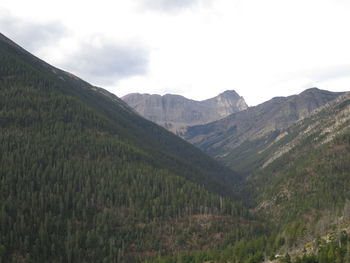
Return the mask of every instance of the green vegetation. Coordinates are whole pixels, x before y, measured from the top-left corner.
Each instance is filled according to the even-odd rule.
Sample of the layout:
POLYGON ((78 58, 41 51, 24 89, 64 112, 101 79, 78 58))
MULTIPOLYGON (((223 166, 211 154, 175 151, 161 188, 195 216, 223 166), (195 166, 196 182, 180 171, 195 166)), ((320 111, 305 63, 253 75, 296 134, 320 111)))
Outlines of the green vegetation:
POLYGON ((234 154, 226 156, 224 160, 238 167, 245 180, 181 139, 134 113, 118 98, 67 73, 52 67, 31 55, 0 35, 0 262, 142 262, 171 263, 184 262, 232 262, 257 263, 267 259, 284 262, 303 263, 350 262, 350 239, 342 227, 348 227, 350 222, 350 141, 349 120, 340 118, 342 113, 346 114, 349 104, 347 99, 300 122, 286 130, 273 132, 265 137, 243 143, 234 154), (337 234, 328 239, 318 238, 311 252, 307 246, 297 255, 291 253, 318 237, 331 232, 337 234), (292 141, 294 145, 288 151, 265 166, 267 160, 292 141), (330 138, 327 130, 336 120, 339 124, 330 138), (234 198, 240 199, 250 206, 251 212, 234 198), (277 139, 285 131, 285 136, 277 139))
POLYGON ((288 143, 294 142, 293 146, 289 151, 273 161, 265 167, 258 165, 251 170, 252 174, 238 186, 240 197, 253 208, 256 215, 263 216, 270 224, 270 228, 261 233, 257 232, 255 236, 250 236, 234 241, 226 249, 203 251, 197 254, 186 254, 156 262, 261 262, 268 259, 278 262, 312 262, 316 263, 325 262, 349 262, 350 256, 349 236, 350 214, 350 195, 348 189, 350 189, 350 136, 349 123, 347 119, 348 99, 345 99, 289 128, 285 136, 276 142, 272 143, 276 136, 272 134, 272 140, 266 137, 259 140, 247 142, 236 149, 242 153, 236 157, 247 161, 248 165, 241 163, 243 168, 256 165, 250 160, 258 160, 262 163, 266 161, 269 155, 280 149, 288 143), (334 126, 334 122, 341 123, 333 130, 338 133, 332 136, 330 140, 326 141, 330 132, 323 132, 334 126), (250 250, 252 244, 257 244, 254 249, 250 250))
POLYGON ((258 263, 264 261, 264 254, 267 248, 268 249, 268 241, 266 237, 262 236, 260 237, 252 237, 248 240, 246 239, 242 239, 233 245, 229 246, 223 250, 212 250, 202 251, 197 253, 191 254, 179 254, 176 256, 171 258, 157 259, 144 262, 147 263, 180 263, 178 262, 187 263, 217 262, 235 262, 254 263, 258 263))
POLYGON ((320 263, 333 262, 346 263, 350 262, 350 244, 349 235, 345 231, 341 231, 337 236, 331 236, 330 239, 326 240, 321 239, 317 239, 317 245, 315 253, 304 254, 302 257, 298 256, 292 263, 320 263))
MULTIPOLYGON (((233 169, 239 172, 242 176, 246 177, 260 167, 266 160, 267 156, 276 148, 263 151, 268 147, 270 143, 280 135, 280 131, 276 130, 267 135, 252 141, 249 140, 244 142, 234 149, 227 155, 219 159, 224 163, 233 169)), ((279 145, 275 145, 277 147, 283 143, 282 140, 279 145)))
POLYGON ((268 260, 277 263, 324 263, 333 262, 346 263, 350 262, 350 236, 346 231, 342 230, 321 238, 317 238, 310 247, 305 246, 297 255, 290 255, 288 251, 281 254, 277 252, 284 244, 285 240, 278 236, 273 234, 268 237, 262 235, 255 237, 244 238, 222 250, 208 250, 190 254, 179 254, 176 256, 168 258, 158 258, 151 260, 145 261, 145 263, 201 263, 205 262, 222 263, 236 262, 251 263, 259 263, 268 260))
POLYGON ((241 205, 233 202, 227 197, 231 195, 230 185, 234 182, 234 174, 192 146, 163 129, 137 116, 117 98, 107 92, 92 86, 35 58, 0 36, 0 258, 0 262, 133 262, 158 254, 166 254, 205 247, 214 247, 224 242, 227 236, 239 226, 239 218, 247 213, 241 205), (208 216, 207 225, 203 228, 200 221, 192 216, 208 216), (208 238, 213 232, 222 235, 213 245, 208 238), (194 237, 190 249, 185 235, 194 237))
POLYGON ((317 211, 332 211, 335 215, 340 214, 344 206, 346 200, 350 198, 350 194, 348 190, 350 187, 350 178, 349 174, 350 168, 350 133, 346 133, 338 136, 328 143, 321 146, 313 144, 315 136, 306 137, 302 143, 287 154, 278 159, 266 168, 258 172, 252 180, 251 184, 259 188, 257 195, 257 202, 261 202, 265 200, 272 200, 272 205, 266 211, 272 216, 276 215, 280 223, 284 224, 302 217, 303 215, 317 211))

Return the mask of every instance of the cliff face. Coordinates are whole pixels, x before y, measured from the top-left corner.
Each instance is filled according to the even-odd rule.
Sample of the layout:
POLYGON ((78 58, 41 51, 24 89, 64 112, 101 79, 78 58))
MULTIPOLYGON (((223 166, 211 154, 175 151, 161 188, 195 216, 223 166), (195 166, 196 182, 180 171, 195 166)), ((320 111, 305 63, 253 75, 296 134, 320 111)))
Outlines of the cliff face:
POLYGON ((134 109, 142 116, 162 126, 175 133, 180 135, 184 133, 188 126, 198 125, 207 123, 221 119, 233 113, 247 109, 248 107, 243 98, 239 96, 234 90, 230 91, 227 91, 213 98, 202 101, 197 101, 188 99, 182 96, 167 94, 163 96, 158 95, 142 94, 135 93, 127 95, 122 98, 126 103, 134 109))

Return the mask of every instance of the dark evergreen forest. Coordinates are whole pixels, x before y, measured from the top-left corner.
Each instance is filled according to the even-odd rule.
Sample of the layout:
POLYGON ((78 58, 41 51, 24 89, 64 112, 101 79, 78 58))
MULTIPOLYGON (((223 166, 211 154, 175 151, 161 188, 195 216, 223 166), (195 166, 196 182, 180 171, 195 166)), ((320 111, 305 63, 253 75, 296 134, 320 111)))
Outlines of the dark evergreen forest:
MULTIPOLYGON (((238 218, 246 213, 242 206, 230 199, 232 192, 229 187, 236 179, 234 173, 220 165, 194 147, 154 124, 143 119, 134 113, 118 98, 101 89, 92 86, 69 74, 54 68, 32 56, 2 36, 0 42, 0 256, 1 262, 134 262, 154 253, 166 253, 185 248, 186 242, 177 247, 161 243, 161 237, 166 234, 179 241, 190 227, 183 231, 172 224, 173 220, 187 218, 192 215, 212 214, 222 218, 231 227, 226 231, 231 232, 238 223, 238 218), (236 219, 225 219, 233 215, 236 219)), ((198 238, 202 243, 193 248, 208 245, 203 236, 198 238)))
MULTIPOLYGON (((0 34, 0 262, 141 262, 174 263, 231 262, 256 263, 264 261, 305 263, 350 262, 350 194, 350 141, 349 120, 344 119, 343 130, 326 143, 319 145, 314 141, 327 137, 321 131, 305 138, 289 152, 263 168, 257 169, 263 160, 254 155, 242 166, 250 168, 250 177, 242 176, 223 166, 193 146, 162 128, 140 117, 114 95, 100 88, 95 87, 72 75, 51 66, 33 56, 0 34), (300 250, 298 255, 289 255, 289 251, 300 250)), ((330 119, 340 112, 347 112, 350 99, 345 99, 336 105, 289 129, 286 142, 315 123, 330 119)), ((249 148, 257 148, 263 141, 252 141, 242 145, 239 150, 243 153, 249 148)))

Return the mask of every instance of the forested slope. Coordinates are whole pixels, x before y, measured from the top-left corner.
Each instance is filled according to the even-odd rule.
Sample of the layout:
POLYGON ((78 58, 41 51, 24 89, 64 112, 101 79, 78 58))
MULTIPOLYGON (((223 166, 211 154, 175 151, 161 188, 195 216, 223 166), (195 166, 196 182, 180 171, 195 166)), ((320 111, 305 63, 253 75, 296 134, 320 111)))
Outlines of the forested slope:
POLYGON ((272 262, 276 263, 291 262, 301 263, 350 262, 350 122, 350 96, 348 92, 334 101, 286 129, 267 144, 261 143, 264 147, 254 153, 254 145, 259 145, 259 141, 251 141, 251 152, 259 159, 260 165, 251 170, 252 174, 240 185, 240 197, 250 206, 253 213, 269 222, 270 228, 248 238, 244 238, 221 250, 209 250, 194 254, 183 254, 177 258, 170 258, 151 261, 156 262, 176 263, 181 262, 248 262, 252 263, 265 262, 272 262))
POLYGON ((8 262, 133 262, 156 255, 219 245, 234 230, 238 235, 241 230, 238 226, 242 215, 246 213, 242 207, 227 198, 232 195, 231 187, 236 179, 234 174, 189 144, 165 130, 133 113, 121 100, 100 88, 94 87, 70 74, 55 68, 29 54, 0 34, 0 261, 8 262), (216 232, 220 237, 213 241, 207 237, 216 232), (191 245, 183 238, 191 234, 191 245), (202 226, 204 219, 206 227, 202 226))
MULTIPOLYGON (((348 94, 334 94, 313 89, 304 93, 301 100, 305 113, 299 121, 292 125, 300 116, 294 116, 294 104, 300 97, 289 98, 286 108, 288 125, 275 133, 270 131, 235 148, 239 156, 231 156, 250 176, 241 178, 180 138, 135 114, 124 102, 101 88, 95 87, 66 72, 53 67, 31 55, 0 34, 0 262, 138 262, 149 258, 153 262, 244 262, 257 263, 270 259, 274 262, 350 262, 350 203, 349 199, 350 177, 350 100, 348 94), (307 98, 316 93, 322 95, 309 110, 307 98), (239 203, 231 200, 236 196, 250 205, 250 212, 239 203), (320 105, 327 105, 309 115, 313 108, 320 105)), ((274 111, 281 109, 279 102, 274 111)))
POLYGON ((350 199, 349 190, 350 186, 350 97, 348 93, 318 112, 299 122, 285 131, 284 135, 270 146, 274 151, 265 161, 263 167, 257 170, 249 180, 250 185, 254 186, 257 201, 258 209, 271 213, 275 220, 284 222, 300 218, 306 213, 314 211, 332 211, 339 214, 342 210, 347 199, 350 199), (279 140, 284 141, 281 147, 279 140), (277 148, 274 144, 279 145, 277 148))

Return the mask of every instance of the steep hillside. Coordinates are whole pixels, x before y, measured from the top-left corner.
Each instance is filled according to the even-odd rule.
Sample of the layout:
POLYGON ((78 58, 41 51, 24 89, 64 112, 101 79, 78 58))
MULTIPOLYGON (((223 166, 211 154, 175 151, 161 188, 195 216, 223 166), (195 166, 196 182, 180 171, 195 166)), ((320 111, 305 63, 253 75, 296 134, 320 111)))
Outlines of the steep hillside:
POLYGON ((258 106, 231 115, 220 121, 190 128, 187 135, 210 153, 239 169, 246 177, 242 179, 188 143, 155 124, 140 117, 121 100, 101 88, 95 87, 66 72, 53 67, 31 55, 1 34, 0 37, 0 262, 139 262, 148 258, 152 262, 264 262, 291 262, 288 251, 294 256, 304 256, 292 262, 350 262, 350 173, 350 95, 312 89, 295 96, 274 99, 258 106), (250 206, 250 212, 239 203, 232 201, 232 196, 238 197, 250 206))
POLYGON ((207 124, 198 126, 190 127, 184 136, 187 140, 233 168, 245 174, 254 170, 255 160, 251 160, 255 155, 258 152, 275 140, 285 129, 297 121, 307 116, 314 110, 322 106, 335 99, 344 93, 335 93, 314 88, 305 91, 300 94, 287 97, 277 97, 255 107, 248 108, 247 110, 235 113, 221 120, 207 124))
POLYGON ((346 93, 313 114, 288 128, 269 145, 266 150, 270 153, 265 156, 263 165, 254 171, 242 187, 245 198, 252 201, 251 205, 256 214, 263 215, 270 220, 278 231, 275 241, 281 245, 278 250, 278 254, 289 252, 294 258, 293 262, 313 262, 317 263, 328 262, 350 262, 350 160, 350 94, 346 93))
POLYGON ((253 176, 248 179, 250 183, 255 189, 258 210, 272 213, 279 221, 299 218, 313 209, 320 211, 327 210, 335 210, 342 211, 346 200, 350 198, 349 190, 350 184, 350 94, 346 94, 321 110, 290 127, 269 146, 270 154, 260 169, 255 172, 253 176))
POLYGON ((188 99, 182 96, 168 94, 163 96, 146 94, 131 94, 127 95, 122 98, 125 102, 133 108, 142 116, 158 124, 175 133, 180 135, 185 132, 187 127, 207 123, 221 119, 233 113, 247 109, 247 106, 243 98, 238 95, 235 91, 231 90, 232 91, 227 91, 213 98, 202 101, 196 101, 188 99))
POLYGON ((247 178, 247 182, 242 184, 242 193, 245 199, 250 199, 252 210, 256 215, 263 216, 271 223, 271 231, 264 231, 254 237, 240 240, 222 250, 208 250, 192 254, 183 254, 175 258, 159 259, 150 262, 164 263, 175 262, 242 262, 299 263, 350 262, 350 114, 350 93, 343 95, 311 115, 296 123, 290 127, 270 145, 270 157, 265 159, 263 166, 254 170, 252 175, 247 178))
POLYGON ((31 55, 4 36, 0 35, 0 230, 0 262, 136 262, 144 258, 187 250, 196 250, 221 244, 228 238, 231 232, 241 233, 246 230, 238 226, 245 212, 243 208, 226 197, 232 195, 231 187, 235 179, 234 174, 191 145, 162 128, 138 116, 121 100, 104 90, 90 85, 74 76, 51 66, 31 55))

